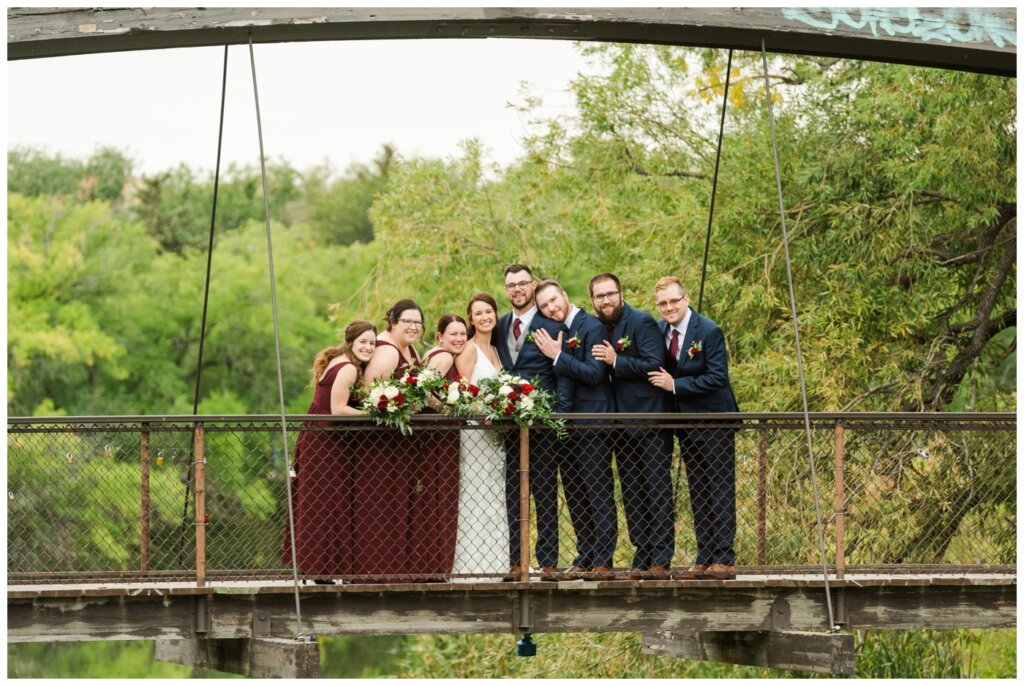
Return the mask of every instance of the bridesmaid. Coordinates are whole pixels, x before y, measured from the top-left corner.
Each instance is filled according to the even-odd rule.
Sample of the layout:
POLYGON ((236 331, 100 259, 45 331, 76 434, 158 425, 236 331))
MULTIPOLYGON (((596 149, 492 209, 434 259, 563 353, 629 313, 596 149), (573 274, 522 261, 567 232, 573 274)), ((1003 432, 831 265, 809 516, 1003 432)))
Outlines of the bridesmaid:
MULTIPOLYGON (((414 572, 428 574, 434 581, 449 578, 454 559, 458 519, 459 473, 459 422, 449 420, 433 428, 417 429, 419 455, 414 474, 415 494, 411 516, 411 565, 414 572)), ((424 355, 425 362, 450 381, 457 379, 457 370, 454 363, 455 357, 465 348, 467 333, 465 320, 457 314, 445 314, 439 319, 434 338, 437 345, 424 355)), ((439 410, 441 403, 435 399, 430 405, 439 410)))
MULTIPOLYGON (((316 583, 331 583, 324 578, 343 576, 352 572, 352 519, 354 499, 351 463, 358 447, 351 442, 352 432, 330 430, 334 423, 326 421, 308 421, 300 433, 296 445, 294 467, 296 475, 293 485, 293 507, 297 566, 303 574, 316 575, 316 583)), ((362 374, 375 349, 376 329, 371 322, 356 319, 346 327, 342 344, 325 349, 317 355, 313 365, 310 386, 314 388, 313 400, 306 414, 363 415, 354 391, 362 385, 362 374)), ((288 566, 292 561, 290 528, 286 521, 282 562, 288 566)))
MULTIPOLYGON (((414 436, 404 436, 396 429, 380 429, 370 433, 371 439, 356 456, 355 473, 355 487, 359 495, 355 508, 354 553, 357 570, 364 578, 359 581, 408 581, 407 577, 396 577, 416 571, 411 559, 412 529, 410 525, 416 493, 414 470, 418 457, 418 446, 414 436)), ((375 350, 364 372, 364 379, 368 386, 378 379, 401 379, 420 360, 414 345, 422 333, 424 319, 422 309, 411 299, 402 299, 386 312, 387 329, 377 337, 375 350)))

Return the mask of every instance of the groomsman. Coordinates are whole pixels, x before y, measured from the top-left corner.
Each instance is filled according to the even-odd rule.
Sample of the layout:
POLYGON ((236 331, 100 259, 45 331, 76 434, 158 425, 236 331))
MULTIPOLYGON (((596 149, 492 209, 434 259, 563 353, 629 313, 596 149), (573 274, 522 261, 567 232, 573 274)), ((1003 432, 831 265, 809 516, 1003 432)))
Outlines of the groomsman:
MULTIPOLYGON (((571 566, 562 571, 560 579, 584 578, 608 580, 615 578, 612 567, 617 535, 617 526, 610 448, 604 430, 591 428, 570 430, 569 437, 558 442, 555 453, 566 501, 577 540, 577 554, 571 566)), ((561 324, 558 336, 553 339, 543 328, 536 331, 535 342, 542 353, 552 359, 554 374, 568 380, 572 391, 570 413, 600 413, 615 412, 615 401, 607 365, 594 359, 592 348, 607 339, 606 329, 597 319, 571 303, 565 291, 556 280, 540 281, 536 290, 536 300, 541 313, 561 324)))
MULTIPOLYGON (((558 336, 560 324, 539 313, 535 300, 536 282, 528 266, 513 263, 505 269, 505 288, 512 310, 501 317, 492 335, 493 341, 504 369, 529 381, 536 379, 540 387, 556 396, 555 412, 567 412, 571 402, 568 381, 555 375, 551 359, 545 356, 532 340, 542 329, 552 337, 558 336)), ((530 484, 537 516, 536 556, 542 572, 541 579, 547 581, 557 580, 558 541, 557 468, 554 443, 557 439, 550 430, 531 430, 530 451, 530 484)), ((509 581, 517 580, 520 572, 519 432, 506 433, 506 504, 509 524, 510 556, 510 573, 504 578, 509 581)))
MULTIPOLYGON (((673 409, 678 412, 737 412, 738 408, 729 380, 727 354, 723 332, 715 322, 690 308, 690 300, 681 282, 667 275, 655 283, 656 304, 663 318, 659 323, 666 366, 649 374, 650 383, 668 393, 673 409)), ((735 555, 733 547, 736 527, 735 512, 735 432, 731 428, 699 429, 677 429, 675 433, 686 469, 697 545, 696 561, 689 570, 673 575, 677 579, 735 579, 735 555)))
MULTIPOLYGON (((671 478, 671 453, 667 451, 663 432, 655 428, 643 428, 644 422, 634 420, 629 423, 638 427, 619 430, 615 444, 617 469, 622 490, 628 533, 635 550, 630 570, 617 574, 617 578, 668 580, 674 549, 674 511, 671 478)), ((613 274, 605 273, 593 277, 588 288, 599 320, 606 326, 609 339, 591 347, 594 357, 610 366, 616 404, 619 412, 658 413, 666 411, 665 394, 650 384, 647 376, 664 365, 664 352, 658 327, 652 316, 623 302, 619 279, 613 274)))

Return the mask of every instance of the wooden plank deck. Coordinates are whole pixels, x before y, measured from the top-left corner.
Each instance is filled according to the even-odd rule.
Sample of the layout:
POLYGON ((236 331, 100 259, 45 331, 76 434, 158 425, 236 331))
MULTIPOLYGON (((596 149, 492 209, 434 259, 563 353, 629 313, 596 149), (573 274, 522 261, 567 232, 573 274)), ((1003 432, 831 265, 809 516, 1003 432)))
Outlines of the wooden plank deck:
MULTIPOLYGON (((729 581, 607 581, 362 584, 300 587, 303 635, 445 633, 594 632, 828 630, 823 576, 808 574, 743 575, 729 581)), ((294 590, 290 581, 212 581, 204 588, 188 582, 8 586, 8 642, 47 641, 270 637, 291 638, 296 635, 294 590)), ((842 628, 995 628, 1016 626, 1016 574, 929 573, 925 574, 858 574, 829 580, 836 620, 842 628)))

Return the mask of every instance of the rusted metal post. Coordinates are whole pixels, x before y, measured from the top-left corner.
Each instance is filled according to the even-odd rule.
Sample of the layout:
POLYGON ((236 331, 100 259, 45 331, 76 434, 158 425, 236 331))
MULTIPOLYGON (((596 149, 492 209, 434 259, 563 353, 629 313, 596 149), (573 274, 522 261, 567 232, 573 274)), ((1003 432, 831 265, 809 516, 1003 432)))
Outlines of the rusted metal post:
POLYGON ((842 419, 837 419, 835 425, 835 501, 834 505, 836 550, 836 579, 844 579, 845 563, 845 487, 844 464, 844 433, 842 419))
POLYGON ((149 426, 148 422, 143 422, 140 443, 141 462, 140 467, 140 523, 141 527, 140 538, 140 571, 148 573, 150 565, 150 435, 148 430, 149 426))
POLYGON ((520 539, 520 581, 529 581, 529 563, 530 559, 529 536, 529 429, 525 427, 520 427, 520 509, 519 535, 520 539))
POLYGON ((197 586, 202 588, 205 584, 206 568, 206 552, 205 529, 206 518, 205 505, 205 466, 204 429, 202 425, 197 423, 194 432, 195 480, 195 513, 196 535, 196 576, 197 586))
POLYGON ((763 567, 766 563, 766 508, 767 474, 766 456, 767 452, 767 428, 763 421, 758 425, 758 455, 757 460, 758 478, 756 564, 763 567))

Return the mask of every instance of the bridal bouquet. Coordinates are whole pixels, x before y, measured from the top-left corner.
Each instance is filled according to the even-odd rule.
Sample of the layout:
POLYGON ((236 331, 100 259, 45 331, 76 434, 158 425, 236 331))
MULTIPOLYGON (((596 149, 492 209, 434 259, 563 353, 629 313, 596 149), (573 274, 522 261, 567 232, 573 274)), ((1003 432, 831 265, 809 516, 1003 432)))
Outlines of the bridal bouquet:
POLYGON ((484 413, 486 409, 481 394, 481 389, 464 378, 459 377, 454 381, 446 382, 440 395, 442 402, 442 411, 446 414, 456 417, 466 418, 484 413))
POLYGON ((481 395, 483 402, 485 418, 492 419, 512 418, 519 427, 531 427, 537 422, 555 430, 560 438, 564 438, 566 434, 564 420, 552 418, 552 407, 554 399, 551 393, 539 388, 536 383, 530 383, 519 377, 501 371, 496 379, 486 379, 481 382, 481 395))
POLYGON ((378 424, 398 428, 405 435, 411 434, 409 420, 412 415, 425 407, 429 396, 434 392, 444 387, 445 381, 433 366, 411 367, 401 379, 380 379, 373 382, 361 404, 361 408, 378 424))

